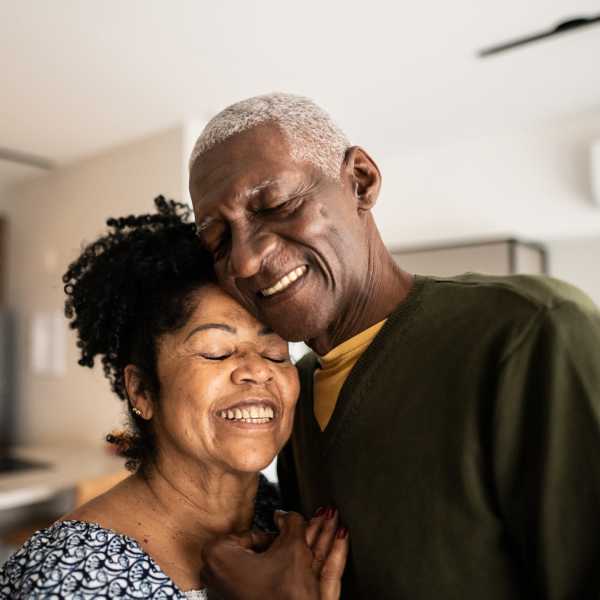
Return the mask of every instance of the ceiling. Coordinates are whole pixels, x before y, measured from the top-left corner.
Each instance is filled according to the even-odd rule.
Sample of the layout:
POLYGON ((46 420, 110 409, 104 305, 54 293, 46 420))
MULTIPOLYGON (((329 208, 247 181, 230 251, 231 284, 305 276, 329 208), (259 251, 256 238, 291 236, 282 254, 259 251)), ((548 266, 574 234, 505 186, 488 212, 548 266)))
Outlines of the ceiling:
MULTIPOLYGON (((394 154, 417 144, 428 144, 457 135, 525 124, 600 106, 600 24, 492 58, 475 59, 476 49, 548 28, 564 18, 600 13, 600 0, 504 0, 456 0, 451 3, 428 3, 342 0, 291 2, 280 0, 206 2, 199 0, 2 0, 0 8, 0 145, 65 163, 173 125, 188 118, 204 118, 237 99, 278 89, 310 95, 330 110, 356 143, 361 143, 377 156, 394 154)), ((23 169, 0 164, 0 186, 25 175, 23 169)))

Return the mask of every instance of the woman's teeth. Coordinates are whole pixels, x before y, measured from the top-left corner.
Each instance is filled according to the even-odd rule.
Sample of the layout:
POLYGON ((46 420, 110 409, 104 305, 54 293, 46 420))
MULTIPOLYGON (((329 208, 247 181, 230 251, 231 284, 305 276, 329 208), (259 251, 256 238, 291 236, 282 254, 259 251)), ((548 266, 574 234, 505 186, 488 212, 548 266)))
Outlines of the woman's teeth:
POLYGON ((272 286, 261 291, 263 296, 270 296, 274 294, 284 290, 292 283, 305 274, 307 270, 307 266, 302 266, 295 269, 287 274, 272 286))
POLYGON ((248 407, 224 410, 221 411, 217 414, 222 418, 228 420, 257 424, 261 424, 269 422, 274 419, 274 412, 271 407, 259 406, 257 405, 248 407))

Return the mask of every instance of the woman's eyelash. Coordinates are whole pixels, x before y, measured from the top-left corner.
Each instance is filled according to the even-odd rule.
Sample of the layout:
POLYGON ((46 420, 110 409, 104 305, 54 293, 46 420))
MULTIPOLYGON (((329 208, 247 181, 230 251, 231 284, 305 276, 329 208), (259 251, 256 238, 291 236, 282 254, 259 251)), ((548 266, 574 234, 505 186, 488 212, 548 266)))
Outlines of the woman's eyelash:
POLYGON ((210 360, 218 361, 219 360, 224 360, 232 355, 230 354, 219 355, 215 355, 199 354, 204 358, 210 360))
MULTIPOLYGON (((214 355, 210 355, 201 353, 200 356, 205 359, 213 361, 221 361, 229 358, 232 354, 214 355)), ((271 362, 280 364, 288 361, 288 357, 281 357, 263 356, 263 358, 271 362)))
POLYGON ((279 357, 264 356, 264 358, 272 362, 279 363, 283 363, 287 361, 287 359, 286 357, 278 358, 279 357))

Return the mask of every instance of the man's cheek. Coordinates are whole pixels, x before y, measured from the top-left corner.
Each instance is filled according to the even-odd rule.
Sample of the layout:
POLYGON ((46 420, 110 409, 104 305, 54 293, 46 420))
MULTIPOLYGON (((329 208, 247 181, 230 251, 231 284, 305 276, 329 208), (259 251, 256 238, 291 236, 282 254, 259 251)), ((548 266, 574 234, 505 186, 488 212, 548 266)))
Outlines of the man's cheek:
POLYGON ((219 285, 225 290, 231 292, 235 286, 235 278, 229 276, 225 265, 223 261, 218 261, 215 265, 215 272, 217 279, 219 285))
POLYGON ((231 296, 243 306, 252 314, 256 317, 257 315, 257 309, 255 301, 255 293, 238 288, 235 278, 226 278, 220 281, 221 287, 231 296))
POLYGON ((224 278, 220 280, 220 285, 227 293, 233 297, 238 301, 243 298, 243 292, 237 287, 236 282, 234 278, 224 278))

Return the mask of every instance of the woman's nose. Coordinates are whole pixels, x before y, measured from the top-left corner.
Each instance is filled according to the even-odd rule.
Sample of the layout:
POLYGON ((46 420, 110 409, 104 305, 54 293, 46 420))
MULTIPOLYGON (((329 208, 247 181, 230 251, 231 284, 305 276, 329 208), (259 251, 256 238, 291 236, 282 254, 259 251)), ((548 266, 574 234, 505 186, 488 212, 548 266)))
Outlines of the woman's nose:
POLYGON ((254 353, 247 353, 241 358, 239 363, 232 373, 232 381, 236 384, 265 384, 272 380, 273 375, 269 361, 258 354, 254 353))

